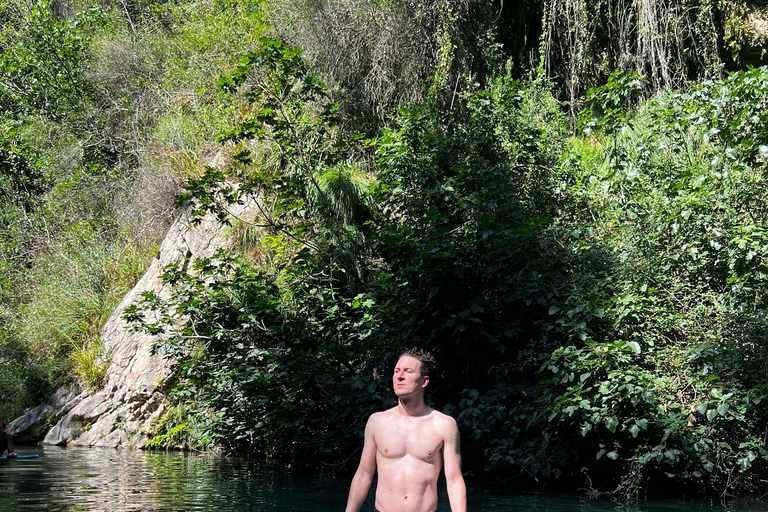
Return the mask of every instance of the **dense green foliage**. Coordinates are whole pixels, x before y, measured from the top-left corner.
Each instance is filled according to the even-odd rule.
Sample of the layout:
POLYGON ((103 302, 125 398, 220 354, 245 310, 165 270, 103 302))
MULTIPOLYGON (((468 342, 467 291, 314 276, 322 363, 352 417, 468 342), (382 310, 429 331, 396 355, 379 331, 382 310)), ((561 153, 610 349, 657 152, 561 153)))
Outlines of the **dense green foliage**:
MULTIPOLYGON (((99 386, 109 362, 98 333, 116 305, 142 274, 172 217, 175 174, 193 172, 197 164, 187 156, 206 146, 225 125, 230 105, 215 101, 216 78, 203 54, 224 55, 223 47, 245 51, 251 32, 260 30, 262 15, 249 3, 212 6, 189 15, 183 8, 174 11, 153 2, 122 5, 0 1, 2 36, 0 46, 0 199, 0 416, 13 417, 44 400, 54 386, 73 381, 92 391, 99 386), (184 18, 184 30, 170 32, 169 23, 184 18), (239 8, 236 26, 230 28, 231 8, 239 8), (188 57, 194 54, 203 61, 195 65, 188 57), (201 34, 198 26, 206 26, 208 32, 201 34)), ((236 61, 220 57, 222 71, 236 61)))
POLYGON ((389 374, 399 350, 420 345, 436 352, 441 370, 428 387, 430 402, 458 419, 466 469, 529 482, 608 490, 622 496, 680 488, 720 495, 765 492, 766 374, 766 160, 768 156, 768 70, 760 67, 721 77, 721 64, 736 67, 735 3, 685 2, 628 4, 623 16, 603 2, 492 4, 448 1, 304 2, 218 0, 211 2, 58 3, 1 1, 0 277, 0 415, 12 416, 42 400, 53 386, 76 378, 85 389, 98 389, 109 360, 98 334, 117 301, 137 280, 171 216, 173 198, 195 218, 211 213, 230 225, 236 247, 205 260, 170 265, 163 279, 174 291, 168 298, 149 293, 125 315, 139 329, 159 336, 156 349, 172 362, 167 413, 150 428, 150 447, 203 449, 215 446, 304 464, 327 463, 353 468, 367 414, 393 404, 389 374), (252 204, 252 216, 233 220, 226 207, 236 202, 252 204), (263 36, 270 22, 286 40, 263 36))
MULTIPOLYGON (((280 265, 276 268, 224 256, 199 263, 193 276, 170 268, 165 280, 180 291, 167 302, 149 293, 143 306, 165 315, 144 329, 172 334, 159 348, 179 360, 177 397, 206 427, 196 443, 223 443, 306 460, 309 455, 342 462, 351 448, 348 421, 361 427, 366 415, 386 402, 387 381, 376 379, 398 348, 418 344, 438 351, 447 379, 438 382, 431 398, 456 416, 466 433, 470 464, 543 477, 582 477, 576 465, 629 496, 658 474, 726 492, 758 490, 765 423, 760 346, 741 337, 761 325, 759 284, 764 278, 757 190, 766 150, 759 112, 765 102, 765 71, 755 71, 681 93, 658 96, 631 112, 633 91, 642 91, 641 79, 617 76, 589 95, 597 116, 583 114, 585 137, 572 140, 567 155, 555 150, 566 144, 565 119, 542 83, 521 84, 504 75, 462 98, 462 118, 452 121, 430 105, 402 111, 392 126, 364 145, 375 153, 370 219, 356 228, 368 243, 354 246, 328 232, 345 233, 306 192, 324 167, 337 165, 336 137, 320 83, 308 77, 295 52, 270 39, 223 84, 230 89, 255 67, 268 68, 246 95, 255 111, 227 140, 257 138, 274 146, 276 163, 249 174, 250 155, 239 153, 240 164, 218 176, 211 168, 203 180, 191 182, 184 200, 221 213, 220 205, 278 188, 274 212, 261 212, 273 235, 267 238, 280 265), (339 251, 353 252, 353 267, 340 264, 339 251), (311 109, 320 113, 311 124, 305 114, 311 109), (320 158, 300 159, 321 147, 320 158), (696 322, 696 314, 713 318, 696 322)), ((352 138, 343 146, 355 154, 354 142, 352 138)), ((140 321, 140 309, 129 314, 140 321)))
MULTIPOLYGON (((553 433, 585 436, 599 463, 622 467, 625 475, 621 482, 624 492, 636 492, 646 479, 658 473, 725 492, 757 490, 765 456, 765 307, 762 289, 766 274, 765 201, 763 185, 767 151, 763 108, 768 100, 768 71, 764 68, 732 76, 723 82, 706 82, 688 91, 656 97, 606 130, 604 150, 599 139, 585 139, 563 161, 574 174, 571 187, 581 219, 570 227, 572 251, 603 251, 602 262, 610 271, 592 275, 592 294, 573 297, 552 314, 566 322, 582 322, 581 343, 555 351, 543 371, 547 374, 538 419, 550 425, 553 433)), ((607 102, 621 91, 606 87, 594 94, 594 101, 607 102)), ((592 455, 561 444, 553 449, 586 458, 592 455)))

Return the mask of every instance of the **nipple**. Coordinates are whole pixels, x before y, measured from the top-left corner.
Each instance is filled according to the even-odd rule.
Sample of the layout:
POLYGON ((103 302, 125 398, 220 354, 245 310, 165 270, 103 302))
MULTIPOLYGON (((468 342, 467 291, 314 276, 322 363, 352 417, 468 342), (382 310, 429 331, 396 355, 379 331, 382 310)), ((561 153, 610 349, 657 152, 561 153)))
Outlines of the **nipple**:
POLYGON ((388 448, 386 448, 385 447, 384 452, 388 452, 388 448))
POLYGON ((427 455, 430 456, 432 455, 432 452, 431 451, 427 451, 427 455))

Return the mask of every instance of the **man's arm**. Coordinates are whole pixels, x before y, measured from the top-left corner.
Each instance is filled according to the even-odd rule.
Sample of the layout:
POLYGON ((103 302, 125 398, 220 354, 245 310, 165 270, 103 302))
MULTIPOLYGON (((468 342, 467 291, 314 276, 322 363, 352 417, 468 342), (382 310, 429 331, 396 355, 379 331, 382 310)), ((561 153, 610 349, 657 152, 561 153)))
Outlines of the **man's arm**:
POLYGON ((374 436, 373 417, 372 415, 366 424, 364 445, 359 466, 352 481, 347 504, 346 512, 358 512, 362 506, 368 494, 376 468, 376 448, 374 436))
POLYGON ((460 443, 458 427, 454 419, 449 416, 445 416, 445 422, 444 467, 451 512, 466 512, 467 508, 466 503, 466 488, 461 469, 461 462, 460 443))

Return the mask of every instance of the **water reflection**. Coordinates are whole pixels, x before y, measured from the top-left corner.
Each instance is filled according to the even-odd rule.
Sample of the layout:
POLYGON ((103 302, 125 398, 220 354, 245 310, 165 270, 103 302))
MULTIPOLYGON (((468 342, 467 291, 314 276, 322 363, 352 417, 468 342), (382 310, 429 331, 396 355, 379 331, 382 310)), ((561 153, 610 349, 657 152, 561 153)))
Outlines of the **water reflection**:
MULTIPOLYGON (((350 477, 335 478, 331 476, 304 474, 247 460, 194 454, 84 448, 41 447, 32 449, 24 449, 24 453, 38 453, 39 459, 0 461, 0 510, 5 511, 229 511, 320 512, 344 510, 350 477)), ((765 510, 765 505, 755 502, 726 507, 717 503, 683 502, 640 502, 630 505, 619 505, 608 500, 588 500, 570 495, 556 495, 514 491, 490 486, 477 479, 469 479, 469 510, 488 512, 516 511, 537 512, 719 512, 743 510, 765 510)), ((440 512, 450 511, 444 489, 441 493, 440 512)), ((370 497, 363 509, 367 511, 374 509, 370 497)))
POLYGON ((180 453, 159 453, 131 450, 43 447, 26 451, 40 454, 38 459, 7 461, 0 462, 0 498, 3 510, 22 511, 144 511, 209 510, 219 512, 250 510, 340 510, 346 494, 341 481, 325 476, 309 476, 295 475, 282 468, 270 468, 246 460, 180 453))

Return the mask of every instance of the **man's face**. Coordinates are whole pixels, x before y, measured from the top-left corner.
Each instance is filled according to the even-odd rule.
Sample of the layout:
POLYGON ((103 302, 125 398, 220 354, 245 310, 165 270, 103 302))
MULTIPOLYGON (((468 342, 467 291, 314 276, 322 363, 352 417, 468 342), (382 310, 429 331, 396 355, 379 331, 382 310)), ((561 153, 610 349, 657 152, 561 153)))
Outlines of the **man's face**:
POLYGON ((418 359, 408 356, 404 356, 399 359, 394 370, 393 379, 393 385, 395 393, 398 397, 405 397, 411 395, 416 395, 423 392, 429 380, 429 376, 421 376, 421 363, 418 359))

